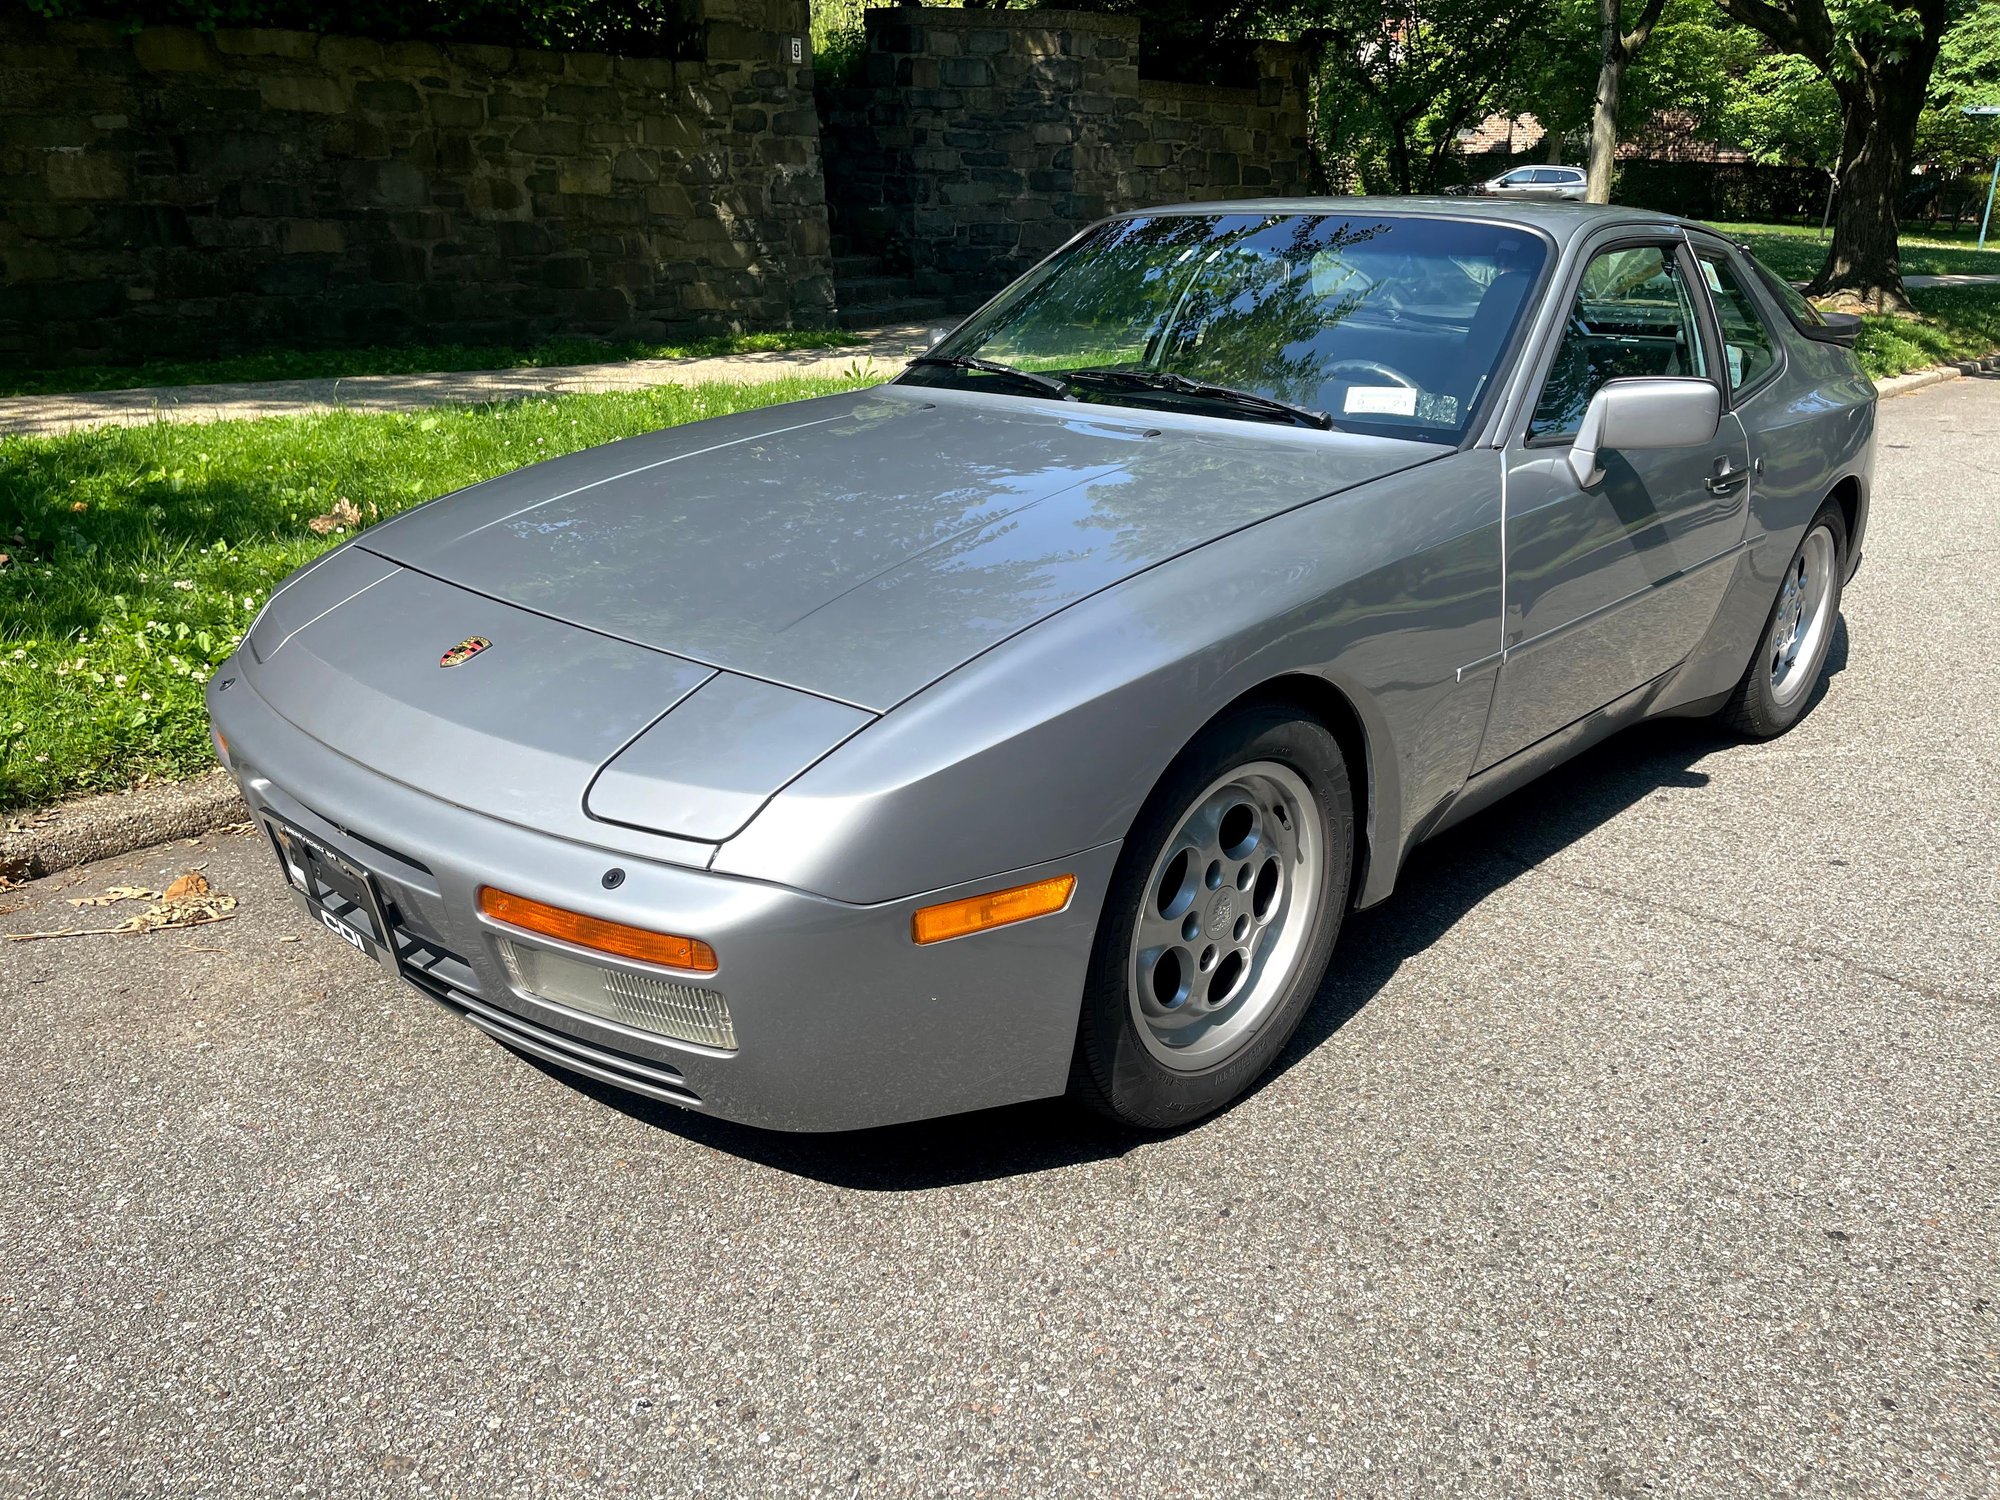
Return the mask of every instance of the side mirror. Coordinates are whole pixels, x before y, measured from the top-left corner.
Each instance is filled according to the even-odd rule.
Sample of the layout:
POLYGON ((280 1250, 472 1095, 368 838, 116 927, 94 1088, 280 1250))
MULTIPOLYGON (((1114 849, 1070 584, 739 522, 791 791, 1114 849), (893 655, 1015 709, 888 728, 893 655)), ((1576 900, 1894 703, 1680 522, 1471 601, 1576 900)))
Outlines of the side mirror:
POLYGON ((1578 485, 1587 488, 1603 478, 1598 456, 1601 449, 1656 449, 1698 446, 1714 439, 1721 415, 1721 390, 1709 380, 1678 377, 1645 377, 1612 380, 1599 389, 1590 402, 1567 460, 1578 485))
POLYGON ((923 338, 923 349, 927 352, 935 348, 954 330, 950 326, 940 326, 929 329, 923 338))

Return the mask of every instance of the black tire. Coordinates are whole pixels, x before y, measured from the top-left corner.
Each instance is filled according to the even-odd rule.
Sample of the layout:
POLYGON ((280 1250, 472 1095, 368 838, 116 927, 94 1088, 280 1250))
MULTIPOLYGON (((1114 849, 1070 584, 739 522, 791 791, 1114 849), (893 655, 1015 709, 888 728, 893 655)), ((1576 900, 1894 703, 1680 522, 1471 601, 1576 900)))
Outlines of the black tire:
POLYGON ((1070 1081, 1071 1097, 1126 1126, 1162 1130, 1183 1126, 1225 1107, 1259 1079, 1294 1033, 1318 990, 1347 909, 1354 851, 1353 799, 1346 759, 1331 732, 1296 706, 1272 702, 1235 711, 1207 728, 1173 761, 1135 819, 1115 870, 1090 961, 1070 1081), (1227 1056, 1208 1067, 1186 1072, 1158 1061, 1142 1036, 1130 986, 1136 932, 1157 866, 1190 808, 1218 780, 1259 763, 1275 763, 1303 781, 1318 825, 1320 877, 1311 907, 1300 917, 1300 938, 1287 979, 1274 975, 1259 1017, 1227 1056))
POLYGON ((1848 537, 1844 514, 1835 502, 1827 502, 1815 515, 1791 558, 1746 670, 1719 717, 1726 726, 1746 738, 1761 740, 1781 735, 1798 722, 1812 701, 1824 672, 1826 659, 1840 616, 1841 594, 1848 558, 1848 537), (1789 586, 1822 531, 1831 539, 1832 560, 1827 585, 1829 596, 1825 627, 1811 644, 1811 660, 1798 663, 1797 685, 1788 697, 1779 694, 1774 668, 1773 638, 1781 616, 1790 606, 1789 586))

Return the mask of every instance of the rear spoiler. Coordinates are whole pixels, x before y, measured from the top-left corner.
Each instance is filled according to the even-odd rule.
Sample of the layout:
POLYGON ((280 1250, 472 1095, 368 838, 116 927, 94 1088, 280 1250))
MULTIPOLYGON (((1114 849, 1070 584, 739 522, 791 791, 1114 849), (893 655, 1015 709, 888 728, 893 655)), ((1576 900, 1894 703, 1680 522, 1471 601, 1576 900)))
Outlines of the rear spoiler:
POLYGON ((1819 315, 1822 321, 1818 326, 1795 324, 1805 336, 1820 342, 1840 345, 1851 348, 1855 345, 1862 326, 1862 319, 1856 314, 1821 311, 1819 315))

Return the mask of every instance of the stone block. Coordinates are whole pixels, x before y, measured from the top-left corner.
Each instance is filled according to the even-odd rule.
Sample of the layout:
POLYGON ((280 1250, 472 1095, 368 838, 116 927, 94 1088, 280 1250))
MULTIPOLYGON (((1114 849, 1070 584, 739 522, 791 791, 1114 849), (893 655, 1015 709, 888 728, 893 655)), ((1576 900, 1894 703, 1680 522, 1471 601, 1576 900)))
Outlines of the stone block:
POLYGON ((581 147, 581 126, 569 121, 541 120, 525 123, 512 134, 509 146, 514 152, 529 155, 574 155, 581 147))
POLYGON ((678 151, 698 149, 704 139, 704 134, 697 120, 678 113, 656 113, 647 115, 640 120, 639 140, 642 145, 678 151))
POLYGON ((376 246, 369 254, 369 269, 373 280, 384 283, 420 285, 429 278, 429 252, 425 246, 397 243, 376 246))
POLYGON ((356 107, 373 112, 388 114, 405 114, 421 112, 423 101, 416 88, 406 82, 391 80, 387 81, 363 81, 356 84, 354 94, 356 107))
POLYGON ((615 113, 620 102, 618 93, 613 88, 566 82, 552 85, 545 95, 545 107, 549 113, 582 117, 592 117, 615 113))
POLYGON ((309 59, 314 55, 319 38, 310 32, 261 28, 251 29, 218 28, 211 36, 218 51, 226 56, 259 57, 273 56, 297 60, 309 59))
POLYGON ((944 86, 952 88, 980 88, 990 86, 994 81, 994 72, 991 64, 983 58, 946 59, 940 66, 941 81, 944 86))
POLYGON ((280 237, 280 247, 284 254, 341 254, 345 248, 345 236, 340 224, 328 221, 292 220, 284 224, 280 237))
POLYGON ((213 71, 219 66, 216 52, 208 38, 191 29, 178 27, 145 27, 132 37, 133 53, 144 68, 154 72, 180 72, 213 71))
POLYGON ((265 108, 274 110, 332 114, 342 113, 347 106, 347 96, 341 84, 332 78, 303 74, 278 74, 261 77, 258 82, 260 98, 265 108))
POLYGON ((496 121, 521 119, 530 120, 540 118, 544 110, 544 103, 540 94, 525 90, 504 89, 496 91, 487 97, 486 110, 489 117, 496 121))
POLYGON ((410 74, 435 74, 443 71, 448 67, 442 48, 430 42, 419 40, 386 41, 383 50, 384 63, 387 67, 410 74))
POLYGON ((451 63, 488 76, 504 75, 512 71, 514 58, 513 48, 481 44, 452 43, 448 53, 451 63))
POLYGON ((380 43, 370 39, 337 35, 321 37, 317 53, 321 66, 334 73, 374 70, 383 63, 383 49, 380 43))
POLYGON ((119 160, 107 154, 66 149, 51 151, 47 157, 46 173, 48 194, 56 200, 110 200, 122 197, 129 190, 126 170, 119 160))
POLYGON ((612 163, 601 157, 585 157, 563 164, 559 174, 559 190, 564 194, 587 195, 602 195, 610 192, 612 185, 612 163))
POLYGON ((426 180, 422 172, 407 162, 395 160, 349 162, 341 170, 342 184, 354 203, 365 206, 388 207, 408 207, 422 204, 426 196, 426 180))
POLYGON ((612 178, 620 182, 650 184, 658 181, 660 174, 656 160, 646 153, 628 149, 618 153, 612 162, 611 171, 612 178))

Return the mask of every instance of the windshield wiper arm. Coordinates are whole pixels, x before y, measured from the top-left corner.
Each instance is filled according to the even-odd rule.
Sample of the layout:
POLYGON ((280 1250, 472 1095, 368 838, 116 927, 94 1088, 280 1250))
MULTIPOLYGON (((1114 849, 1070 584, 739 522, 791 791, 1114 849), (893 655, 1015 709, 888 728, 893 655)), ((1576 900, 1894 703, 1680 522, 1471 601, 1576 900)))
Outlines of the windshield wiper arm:
POLYGON ((998 361, 969 356, 949 356, 922 354, 908 361, 912 365, 928 365, 980 371, 1013 378, 1020 382, 1058 397, 1068 397, 1069 391, 1064 380, 1026 370, 998 361))
POLYGON ((1254 392, 1163 371, 1087 368, 1066 372, 1064 378, 1073 383, 1092 383, 1117 388, 1153 390, 1236 406, 1245 410, 1283 418, 1321 430, 1331 430, 1335 424, 1330 414, 1254 392))

